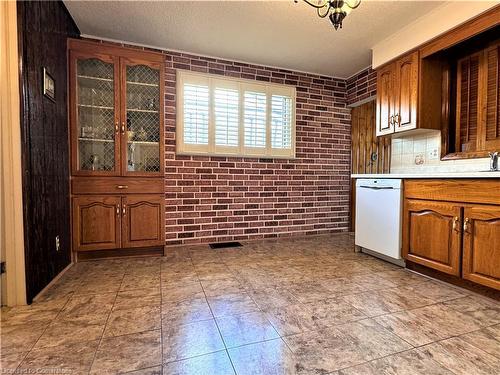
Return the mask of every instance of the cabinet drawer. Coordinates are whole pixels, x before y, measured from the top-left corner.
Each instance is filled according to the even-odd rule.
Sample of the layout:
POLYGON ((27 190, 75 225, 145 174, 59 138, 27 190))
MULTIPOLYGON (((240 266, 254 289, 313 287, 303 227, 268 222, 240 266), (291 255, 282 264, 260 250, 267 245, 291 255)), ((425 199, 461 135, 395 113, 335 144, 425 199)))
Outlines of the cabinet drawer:
POLYGON ((83 177, 85 178, 74 177, 71 182, 72 190, 72 194, 138 194, 162 194, 164 191, 164 180, 160 178, 110 177, 83 177))

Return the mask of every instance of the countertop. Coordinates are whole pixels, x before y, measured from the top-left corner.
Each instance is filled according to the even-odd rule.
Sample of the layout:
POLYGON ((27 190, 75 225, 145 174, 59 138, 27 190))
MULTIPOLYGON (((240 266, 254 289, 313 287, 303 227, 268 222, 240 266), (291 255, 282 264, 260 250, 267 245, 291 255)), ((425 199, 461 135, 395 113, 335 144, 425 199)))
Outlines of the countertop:
POLYGON ((351 174, 351 178, 366 178, 389 179, 449 179, 472 178, 500 178, 500 171, 496 171, 494 172, 460 172, 430 173, 400 173, 378 174, 351 174))

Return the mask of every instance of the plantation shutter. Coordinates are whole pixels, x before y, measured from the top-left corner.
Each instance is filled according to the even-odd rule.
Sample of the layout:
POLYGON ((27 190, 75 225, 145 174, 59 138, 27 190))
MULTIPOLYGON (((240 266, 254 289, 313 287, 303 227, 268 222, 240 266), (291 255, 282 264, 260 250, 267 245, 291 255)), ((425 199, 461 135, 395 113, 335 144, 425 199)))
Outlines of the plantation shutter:
POLYGON ((214 102, 215 142, 216 150, 223 150, 226 148, 238 148, 239 144, 239 105, 239 86, 237 83, 227 82, 220 82, 216 81, 213 83, 214 91, 214 102))
POLYGON ((184 128, 184 143, 194 145, 208 145, 209 137, 209 89, 208 85, 196 85, 186 83, 184 86, 184 101, 183 106, 184 128))
POLYGON ((292 99, 293 98, 281 95, 272 95, 271 104, 271 147, 274 149, 290 149, 292 145, 292 99))
POLYGON ((267 111, 267 96, 266 92, 260 92, 252 90, 252 91, 244 91, 244 144, 245 148, 266 148, 266 133, 267 111))

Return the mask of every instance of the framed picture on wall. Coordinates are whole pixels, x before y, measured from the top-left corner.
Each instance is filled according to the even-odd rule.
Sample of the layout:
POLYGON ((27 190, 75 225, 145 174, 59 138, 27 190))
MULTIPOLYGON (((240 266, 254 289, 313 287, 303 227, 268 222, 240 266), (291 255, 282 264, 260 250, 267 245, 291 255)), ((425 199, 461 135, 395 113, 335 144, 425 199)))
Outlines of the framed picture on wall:
POLYGON ((55 101, 55 82, 52 76, 48 73, 46 68, 44 66, 43 71, 43 94, 50 99, 50 100, 55 101))

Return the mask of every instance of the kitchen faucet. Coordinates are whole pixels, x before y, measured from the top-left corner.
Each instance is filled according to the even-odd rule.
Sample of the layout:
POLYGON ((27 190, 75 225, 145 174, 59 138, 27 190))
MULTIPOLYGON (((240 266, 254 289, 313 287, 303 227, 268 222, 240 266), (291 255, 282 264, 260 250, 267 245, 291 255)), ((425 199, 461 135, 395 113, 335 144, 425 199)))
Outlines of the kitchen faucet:
POLYGON ((495 152, 491 152, 489 153, 490 159, 490 171, 498 171, 498 160, 499 152, 497 151, 495 152))

